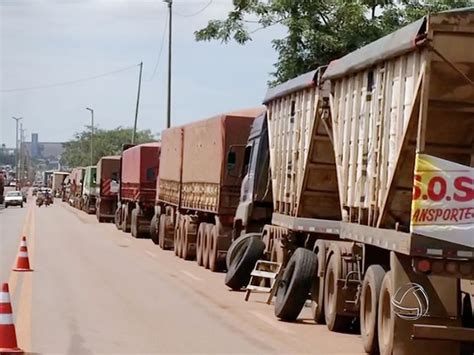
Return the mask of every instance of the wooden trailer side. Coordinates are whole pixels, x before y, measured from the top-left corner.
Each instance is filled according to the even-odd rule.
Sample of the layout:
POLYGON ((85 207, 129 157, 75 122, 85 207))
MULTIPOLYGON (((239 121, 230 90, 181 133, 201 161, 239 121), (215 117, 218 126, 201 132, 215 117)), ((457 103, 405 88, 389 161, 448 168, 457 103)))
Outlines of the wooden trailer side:
POLYGON ((295 217, 330 219, 340 220, 340 213, 335 164, 330 131, 330 122, 325 120, 323 114, 329 92, 328 87, 318 86, 318 78, 320 71, 313 71, 271 90, 265 102, 268 108, 269 140, 274 212, 295 217), (289 84, 293 84, 295 89, 289 90, 289 84))

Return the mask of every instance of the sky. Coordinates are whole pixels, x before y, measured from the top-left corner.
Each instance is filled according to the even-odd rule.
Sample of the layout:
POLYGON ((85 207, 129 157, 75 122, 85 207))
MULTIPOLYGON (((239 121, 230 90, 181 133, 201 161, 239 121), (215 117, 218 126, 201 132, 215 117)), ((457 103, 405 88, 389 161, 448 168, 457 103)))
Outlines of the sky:
MULTIPOLYGON (((166 126, 167 69, 167 32, 160 60, 157 59, 166 28, 168 5, 161 0, 0 0, 0 90, 34 87, 85 78, 128 67, 133 67, 112 75, 73 84, 37 90, 6 92, 0 92, 0 142, 12 148, 15 144, 15 122, 11 116, 21 117, 27 142, 31 139, 31 133, 38 133, 40 142, 66 141, 90 124, 90 113, 85 107, 94 108, 96 126, 105 129, 133 126, 138 80, 138 63, 144 62, 138 129, 150 129, 157 134, 166 126)), ((199 14, 191 16, 206 6, 211 0, 173 0, 172 126, 206 118, 219 113, 261 105, 277 55, 271 44, 271 39, 284 37, 286 31, 281 27, 273 27, 253 33, 253 40, 244 46, 235 43, 223 44, 219 42, 195 42, 193 32, 204 27, 210 19, 224 19, 232 6, 232 0, 215 0, 199 14)))

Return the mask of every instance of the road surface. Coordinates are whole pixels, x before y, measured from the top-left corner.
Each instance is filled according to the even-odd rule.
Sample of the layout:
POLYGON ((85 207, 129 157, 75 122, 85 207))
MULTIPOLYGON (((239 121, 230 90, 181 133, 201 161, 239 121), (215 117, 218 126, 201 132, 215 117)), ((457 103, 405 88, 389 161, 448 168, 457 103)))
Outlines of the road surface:
POLYGON ((243 293, 229 291, 224 284, 224 274, 211 272, 174 256, 173 252, 163 251, 147 239, 136 239, 116 229, 113 224, 98 224, 95 217, 72 208, 56 199, 53 206, 37 208, 32 200, 23 208, 8 208, 0 211, 0 283, 9 280, 19 345, 28 352, 81 354, 112 353, 132 354, 141 353, 194 353, 215 354, 234 353, 257 354, 270 353, 363 354, 359 335, 330 333, 324 325, 315 325, 310 318, 310 308, 305 308, 297 324, 278 321, 273 315, 273 307, 264 303, 266 295, 252 295, 250 302, 245 302, 243 293), (10 271, 15 260, 21 235, 27 236, 30 262, 34 271, 30 273, 16 273, 10 271))

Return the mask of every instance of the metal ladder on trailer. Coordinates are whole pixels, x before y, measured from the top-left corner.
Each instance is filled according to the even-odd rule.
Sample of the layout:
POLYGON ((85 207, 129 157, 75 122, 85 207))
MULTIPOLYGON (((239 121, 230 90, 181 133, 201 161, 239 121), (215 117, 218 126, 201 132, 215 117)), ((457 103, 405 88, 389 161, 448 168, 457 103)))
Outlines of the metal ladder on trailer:
POLYGON ((245 301, 248 301, 252 291, 260 293, 269 293, 269 295, 266 303, 269 305, 276 292, 278 285, 279 281, 281 278, 283 268, 281 263, 272 262, 263 260, 258 260, 252 272, 251 273, 251 277, 249 283, 246 288, 245 301), (262 283, 268 283, 270 286, 262 286, 262 283))

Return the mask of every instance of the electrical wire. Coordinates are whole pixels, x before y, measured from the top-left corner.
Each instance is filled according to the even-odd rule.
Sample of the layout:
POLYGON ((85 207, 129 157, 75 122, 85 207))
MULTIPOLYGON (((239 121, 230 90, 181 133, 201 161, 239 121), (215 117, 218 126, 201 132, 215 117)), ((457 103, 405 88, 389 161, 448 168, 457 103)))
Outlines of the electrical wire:
POLYGON ((157 59, 154 66, 153 73, 150 78, 144 80, 147 81, 152 81, 154 78, 157 71, 158 66, 160 61, 164 46, 165 39, 167 31, 167 27, 169 22, 169 13, 168 13, 166 18, 165 25, 163 31, 163 35, 162 35, 160 47, 158 53, 157 59))
POLYGON ((193 13, 189 14, 181 14, 177 12, 174 11, 174 14, 181 17, 193 17, 201 13, 207 9, 213 2, 213 0, 210 0, 204 7, 197 11, 193 13))
POLYGON ((41 85, 29 87, 21 88, 8 89, 0 90, 0 92, 5 93, 11 92, 28 91, 44 89, 50 88, 54 87, 65 86, 96 79, 103 77, 108 76, 128 70, 136 67, 141 64, 136 64, 131 66, 130 66, 119 69, 113 71, 107 72, 93 76, 88 77, 74 80, 61 82, 50 84, 41 85))

